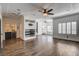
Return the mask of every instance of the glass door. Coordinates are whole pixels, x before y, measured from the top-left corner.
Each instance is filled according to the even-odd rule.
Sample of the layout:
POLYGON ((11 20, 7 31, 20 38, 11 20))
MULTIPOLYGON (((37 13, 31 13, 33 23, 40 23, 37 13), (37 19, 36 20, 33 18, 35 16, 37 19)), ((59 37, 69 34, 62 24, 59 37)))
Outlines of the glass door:
POLYGON ((53 20, 47 20, 47 34, 49 35, 53 35, 53 20))
POLYGON ((49 19, 47 20, 45 20, 42 24, 42 33, 48 35, 53 35, 53 20, 49 19))
POLYGON ((51 19, 41 20, 41 19, 37 21, 39 23, 37 25, 39 26, 36 27, 38 31, 37 30, 38 35, 52 35, 53 37, 53 20, 51 19))

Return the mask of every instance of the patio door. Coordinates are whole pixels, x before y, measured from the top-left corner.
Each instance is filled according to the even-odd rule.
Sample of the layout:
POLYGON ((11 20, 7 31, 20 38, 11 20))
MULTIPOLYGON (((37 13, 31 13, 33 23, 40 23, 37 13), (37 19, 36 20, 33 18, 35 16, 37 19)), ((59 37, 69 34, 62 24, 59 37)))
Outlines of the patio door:
POLYGON ((47 20, 45 20, 42 24, 42 34, 51 35, 53 35, 53 20, 49 19, 47 20))

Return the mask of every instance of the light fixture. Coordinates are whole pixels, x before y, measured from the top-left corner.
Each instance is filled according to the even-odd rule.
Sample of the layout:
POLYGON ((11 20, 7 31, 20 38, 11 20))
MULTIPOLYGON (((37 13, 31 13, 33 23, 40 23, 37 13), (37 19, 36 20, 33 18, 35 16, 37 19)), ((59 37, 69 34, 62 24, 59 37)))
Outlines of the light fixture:
POLYGON ((48 14, 46 13, 44 13, 43 16, 48 16, 48 14))

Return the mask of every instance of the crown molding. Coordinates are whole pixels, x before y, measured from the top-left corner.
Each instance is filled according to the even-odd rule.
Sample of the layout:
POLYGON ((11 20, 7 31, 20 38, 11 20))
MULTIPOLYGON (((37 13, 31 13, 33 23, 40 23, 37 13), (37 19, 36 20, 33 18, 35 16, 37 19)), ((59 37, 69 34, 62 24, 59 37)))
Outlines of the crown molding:
POLYGON ((73 11, 69 11, 58 14, 57 14, 52 17, 53 19, 56 18, 67 16, 77 14, 79 14, 79 10, 75 10, 73 11))

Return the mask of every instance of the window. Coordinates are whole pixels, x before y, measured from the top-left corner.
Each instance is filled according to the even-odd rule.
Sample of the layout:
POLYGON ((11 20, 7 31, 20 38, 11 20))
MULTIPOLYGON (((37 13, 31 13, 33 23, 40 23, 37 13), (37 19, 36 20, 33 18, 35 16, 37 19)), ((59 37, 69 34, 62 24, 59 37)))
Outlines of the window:
POLYGON ((76 34, 76 22, 72 22, 72 34, 76 34))
POLYGON ((58 31, 59 35, 60 33, 65 34, 76 34, 76 24, 77 26, 76 22, 68 22, 66 23, 59 23, 58 26, 58 31))
POLYGON ((71 34, 71 23, 69 21, 67 24, 67 34, 71 34))
POLYGON ((58 25, 58 33, 62 33, 61 28, 62 27, 60 22, 58 25))
POLYGON ((66 23, 62 23, 62 33, 65 34, 66 34, 66 23))

